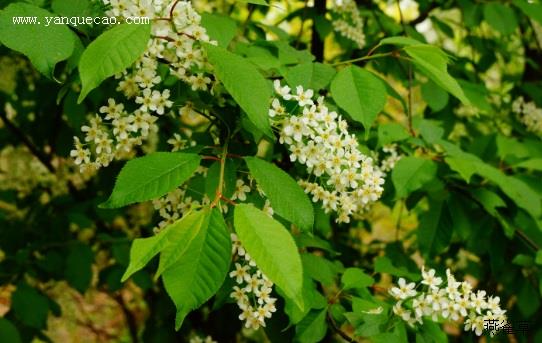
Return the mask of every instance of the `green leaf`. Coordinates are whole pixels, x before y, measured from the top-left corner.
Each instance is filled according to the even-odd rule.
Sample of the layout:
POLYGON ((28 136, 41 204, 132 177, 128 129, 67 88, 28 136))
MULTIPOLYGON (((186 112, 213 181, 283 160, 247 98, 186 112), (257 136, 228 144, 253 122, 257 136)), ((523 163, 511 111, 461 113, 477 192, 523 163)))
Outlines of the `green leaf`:
POLYGON ((302 321, 297 324, 296 329, 296 341, 303 343, 311 343, 320 342, 324 338, 327 331, 326 318, 327 312, 327 308, 320 310, 314 310, 309 313, 302 321))
POLYGON ((443 109, 448 103, 449 97, 448 93, 441 88, 435 85, 433 82, 430 81, 422 84, 421 89, 422 96, 424 100, 433 111, 437 112, 443 109))
POLYGON ((533 159, 526 160, 513 165, 514 168, 524 168, 530 170, 542 171, 542 158, 531 158, 533 159))
POLYGON ((331 84, 331 90, 333 98, 339 106, 349 114, 351 118, 363 124, 367 133, 371 125, 376 118, 378 113, 384 108, 387 98, 386 86, 381 80, 370 72, 355 66, 349 66, 338 73, 333 80, 331 84))
MULTIPOLYGON (((230 198, 234 193, 236 188, 237 172, 237 164, 231 159, 226 159, 224 170, 223 188, 222 193, 225 197, 230 198)), ((220 161, 216 161, 211 165, 207 171, 207 174, 205 178, 205 192, 210 199, 214 199, 219 182, 221 165, 220 161)))
POLYGON ((381 40, 379 44, 382 45, 396 45, 403 46, 418 45, 423 44, 423 43, 415 39, 409 37, 401 36, 396 36, 394 37, 388 37, 381 40))
POLYGON ((181 259, 201 230, 202 226, 209 224, 206 211, 196 211, 182 217, 182 219, 175 223, 175 226, 170 231, 167 238, 168 242, 161 251, 159 266, 154 278, 156 279, 165 271, 177 263, 179 259, 181 259))
POLYGON ((361 269, 357 268, 347 268, 344 272, 342 276, 341 281, 343 285, 344 290, 355 288, 363 288, 371 286, 375 282, 373 278, 365 273, 361 269))
POLYGON ((424 186, 427 183, 436 177, 437 166, 433 161, 410 156, 399 160, 392 172, 392 179, 396 192, 396 198, 402 198, 424 186))
POLYGON ((162 277, 165 289, 175 304, 177 309, 175 324, 176 330, 180 328, 187 314, 205 303, 217 292, 224 281, 228 272, 231 259, 231 245, 230 236, 223 218, 218 208, 202 210, 204 218, 200 225, 196 225, 181 228, 192 233, 182 234, 173 238, 178 239, 170 248, 165 249, 160 257, 171 261, 175 260, 172 265, 163 272, 162 277), (188 241, 182 241, 187 235, 194 238, 188 241), (177 247, 181 246, 183 251, 172 251, 177 247))
POLYGON ((481 84, 472 83, 467 81, 458 79, 459 84, 461 88, 462 88, 464 92, 466 97, 468 98, 472 105, 476 107, 480 110, 486 112, 492 112, 492 107, 488 100, 488 92, 485 86, 481 84))
POLYGON ((81 57, 79 65, 79 69, 82 85, 82 89, 78 101, 80 104, 88 94, 88 93, 98 86, 107 78, 123 71, 134 63, 144 52, 147 46, 150 36, 151 28, 151 24, 139 25, 121 24, 103 33, 86 48, 81 57))
POLYGON ((478 161, 470 159, 451 157, 445 158, 445 162, 449 165, 451 169, 459 173, 462 178, 468 183, 470 183, 471 176, 478 171, 478 161))
POLYGON ((496 2, 490 2, 485 4, 484 5, 483 12, 485 21, 491 26, 498 31, 504 35, 509 35, 513 33, 516 29, 518 25, 517 19, 513 10, 509 6, 496 2))
POLYGON ((198 167, 201 159, 199 155, 188 153, 178 153, 156 152, 146 156, 130 160, 122 169, 117 178, 112 194, 106 202, 99 206, 103 208, 116 208, 138 202, 150 200, 164 195, 181 185, 192 176, 198 167))
POLYGON ((94 260, 94 255, 89 245, 79 244, 72 247, 66 259, 65 277, 69 284, 81 293, 84 293, 90 285, 92 278, 92 264, 94 260))
POLYGON ((300 309, 295 303, 294 301, 289 298, 278 288, 277 291, 285 300, 284 312, 287 314, 290 320, 290 324, 297 324, 308 314, 311 309, 321 309, 327 307, 327 299, 317 290, 315 282, 305 275, 303 282, 303 292, 302 290, 303 297, 304 309, 300 309))
POLYGON ((413 281, 416 281, 420 279, 420 275, 417 273, 412 273, 408 271, 405 267, 398 267, 394 266, 389 258, 384 256, 376 258, 374 265, 375 272, 380 273, 387 273, 399 277, 404 277, 409 279, 413 281))
POLYGON ((13 343, 22 343, 22 341, 19 332, 16 327, 12 322, 5 318, 0 318, 0 342, 13 343))
POLYGON ((287 69, 285 77, 289 85, 294 89, 301 84, 305 89, 309 88, 317 91, 321 89, 325 89, 334 77, 336 73, 335 69, 328 64, 316 63, 303 63, 287 69))
POLYGON ((396 123, 386 123, 378 125, 378 146, 381 147, 391 143, 407 139, 410 136, 404 126, 400 124, 396 123))
POLYGON ((298 226, 304 230, 311 230, 314 222, 314 214, 313 207, 308 197, 303 190, 291 176, 273 164, 255 157, 244 157, 251 174, 262 189, 269 200, 274 211, 279 215, 298 226))
POLYGON ((242 57, 232 53, 223 48, 210 45, 206 45, 209 62, 213 65, 216 76, 223 84, 226 89, 245 112, 252 123, 261 131, 269 137, 273 137, 268 117, 269 103, 272 93, 271 87, 257 69, 252 64, 242 57))
POLYGON ((418 69, 435 83, 459 99, 463 103, 468 105, 470 103, 456 80, 449 75, 447 71, 448 57, 442 50, 434 46, 422 44, 424 45, 413 45, 404 47, 404 51, 413 59, 413 63, 418 69))
POLYGON ((40 329, 45 329, 49 308, 49 302, 48 298, 39 293, 37 290, 25 284, 19 284, 16 290, 12 295, 12 308, 17 318, 24 324, 33 328, 40 329))
POLYGON ((475 155, 463 151, 458 147, 444 140, 440 139, 437 143, 450 155, 445 160, 451 168, 457 171, 468 181, 472 175, 475 173, 495 183, 510 198, 520 207, 529 213, 534 218, 538 218, 542 212, 541 204, 541 200, 538 194, 524 182, 516 177, 504 174, 502 171, 484 162, 475 155))
POLYGON ((542 265, 542 250, 539 250, 536 255, 535 259, 535 263, 539 265, 542 265))
POLYGON ((76 36, 66 25, 56 25, 50 21, 47 27, 47 18, 52 18, 55 16, 46 10, 30 4, 20 3, 12 3, 0 12, 0 42, 7 47, 26 55, 39 72, 49 78, 53 77, 54 68, 58 62, 66 60, 71 56, 74 49, 76 36), (14 24, 13 20, 18 17, 37 17, 37 21, 41 24, 14 24))
POLYGON ((527 16, 535 20, 539 23, 542 24, 542 4, 538 3, 530 3, 525 0, 513 0, 512 3, 516 6, 527 16))
POLYGON ((212 40, 216 40, 220 46, 226 48, 235 36, 237 32, 237 25, 236 21, 229 17, 217 14, 205 13, 201 13, 201 25, 206 29, 207 33, 212 40))
POLYGON ((90 0, 53 0, 51 6, 52 10, 57 14, 64 16, 73 16, 77 15, 77 14, 81 16, 90 14, 91 4, 90 0))
POLYGON ((431 199, 430 204, 430 210, 422 215, 420 219, 420 225, 418 231, 418 241, 421 251, 428 256, 432 256, 444 252, 447 248, 449 246, 453 230, 453 221, 449 209, 449 205, 447 201, 431 199))
POLYGON ((296 245, 290 233, 278 222, 260 210, 251 205, 244 204, 240 204, 235 207, 234 216, 234 225, 239 239, 247 251, 265 275, 280 288, 281 288, 288 297, 294 300, 297 306, 302 309, 304 309, 302 287, 303 289, 303 273, 301 259, 296 245))
POLYGON ((325 286, 329 286, 333 285, 335 277, 337 274, 336 266, 330 261, 321 256, 309 253, 302 253, 301 257, 304 273, 312 279, 317 281, 321 283, 325 286))
POLYGON ((269 6, 268 2, 265 0, 237 0, 238 2, 242 2, 247 3, 259 5, 269 6))
POLYGON ((162 251, 170 242, 169 235, 176 231, 179 226, 183 225, 181 222, 190 216, 187 214, 181 219, 163 229, 156 235, 148 238, 138 238, 133 241, 130 251, 130 261, 127 269, 122 277, 121 282, 125 281, 132 275, 146 266, 152 258, 162 251))

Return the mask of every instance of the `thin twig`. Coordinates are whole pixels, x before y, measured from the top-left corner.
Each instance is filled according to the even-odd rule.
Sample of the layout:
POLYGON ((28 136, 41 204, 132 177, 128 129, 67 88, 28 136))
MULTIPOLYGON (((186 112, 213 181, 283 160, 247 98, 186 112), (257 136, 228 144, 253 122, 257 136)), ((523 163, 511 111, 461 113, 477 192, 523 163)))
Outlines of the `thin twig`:
POLYGON ((327 320, 330 324, 333 330, 338 334, 345 340, 348 342, 355 343, 356 341, 355 339, 351 337, 346 333, 339 328, 336 324, 329 311, 327 311, 327 315, 326 316, 327 320))
POLYGON ((30 151, 52 174, 56 174, 56 169, 51 163, 48 157, 36 147, 24 133, 13 123, 8 119, 5 113, 0 111, 0 117, 4 122, 7 128, 27 147, 30 151))
POLYGON ((408 106, 407 111, 408 129, 411 136, 415 137, 415 133, 413 129, 412 120, 413 112, 412 108, 413 104, 412 99, 412 81, 413 77, 412 68, 412 63, 409 63, 408 70, 408 106))

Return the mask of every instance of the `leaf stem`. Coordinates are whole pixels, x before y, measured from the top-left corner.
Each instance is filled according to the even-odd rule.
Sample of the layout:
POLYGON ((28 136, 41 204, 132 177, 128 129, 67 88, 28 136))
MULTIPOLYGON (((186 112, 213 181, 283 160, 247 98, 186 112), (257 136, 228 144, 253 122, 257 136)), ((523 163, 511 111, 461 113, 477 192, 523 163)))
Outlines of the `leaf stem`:
MULTIPOLYGON (((228 155, 228 146, 229 140, 226 140, 223 149, 220 161, 220 167, 219 182, 215 193, 216 193, 215 199, 213 201, 211 205, 211 208, 215 207, 220 201, 221 200, 225 200, 225 198, 222 193, 223 188, 224 184, 224 178, 226 159, 228 155)), ((222 208, 220 208, 220 211, 222 211, 222 208)))
POLYGON ((333 66, 337 66, 337 65, 353 63, 361 61, 374 59, 383 57, 392 56, 394 55, 393 52, 389 52, 385 53, 382 53, 370 55, 368 55, 361 57, 344 61, 342 61, 331 64, 333 66))

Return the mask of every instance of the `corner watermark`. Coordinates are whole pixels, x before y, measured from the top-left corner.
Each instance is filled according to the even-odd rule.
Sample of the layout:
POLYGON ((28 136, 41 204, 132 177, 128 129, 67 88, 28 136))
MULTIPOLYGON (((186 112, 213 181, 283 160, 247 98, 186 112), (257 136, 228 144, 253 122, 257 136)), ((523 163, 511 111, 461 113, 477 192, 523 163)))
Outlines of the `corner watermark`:
POLYGON ((43 25, 44 27, 48 27, 52 25, 70 25, 74 27, 86 25, 116 25, 124 23, 139 25, 147 24, 151 23, 151 18, 145 17, 127 17, 122 20, 118 19, 115 17, 82 17, 52 16, 48 17, 26 16, 15 16, 11 18, 14 25, 43 25))

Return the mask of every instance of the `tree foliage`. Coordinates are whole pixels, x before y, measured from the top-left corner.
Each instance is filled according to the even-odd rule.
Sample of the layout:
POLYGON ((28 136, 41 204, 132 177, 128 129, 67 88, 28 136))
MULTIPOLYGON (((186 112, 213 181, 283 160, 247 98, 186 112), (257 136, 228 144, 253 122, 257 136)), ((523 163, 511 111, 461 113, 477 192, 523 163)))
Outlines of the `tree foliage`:
POLYGON ((219 1, 56 0, 50 1, 0 1, 0 305, 0 342, 54 341, 50 318, 67 316, 50 287, 63 281, 81 295, 98 289, 109 294, 123 310, 129 337, 108 337, 111 341, 174 342, 209 336, 218 341, 318 342, 322 341, 421 342, 474 341, 497 334, 499 340, 517 342, 542 341, 542 139, 542 5, 539 1, 409 0, 219 1), (149 314, 141 320, 123 302, 125 292, 139 295, 149 314), (494 325, 506 325, 512 332, 487 329, 488 320, 494 325), (70 20, 83 15, 92 20, 84 22, 70 20), (135 18, 150 18, 148 22, 131 22, 135 18))

